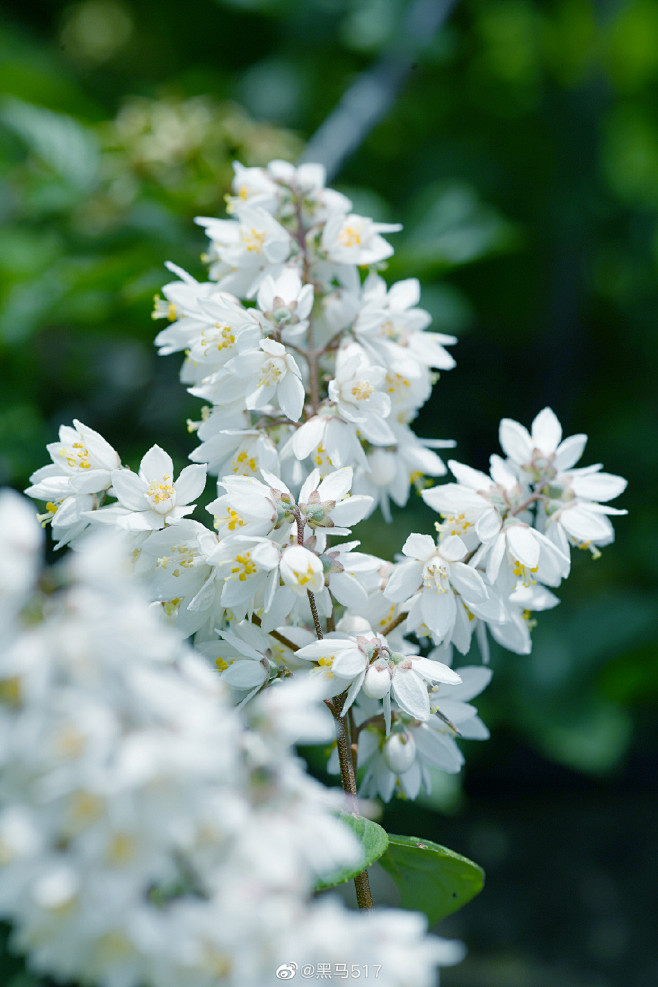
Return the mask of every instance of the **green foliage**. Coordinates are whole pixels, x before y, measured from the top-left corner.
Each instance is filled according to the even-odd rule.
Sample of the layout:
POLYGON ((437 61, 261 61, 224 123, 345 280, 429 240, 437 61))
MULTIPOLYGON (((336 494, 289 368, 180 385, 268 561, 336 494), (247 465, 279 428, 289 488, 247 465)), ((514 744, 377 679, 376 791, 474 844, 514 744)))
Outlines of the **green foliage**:
POLYGON ((400 894, 400 905, 404 908, 424 912, 431 926, 460 909, 481 891, 484 885, 484 872, 478 865, 451 850, 425 839, 389 834, 388 848, 378 862, 393 879, 400 894))
MULTIPOLYGON (((649 425, 655 412, 654 371, 658 354, 658 206, 655 177, 658 154, 658 7, 650 0, 599 5, 589 0, 476 0, 456 5, 439 35, 423 38, 410 73, 385 114, 336 178, 361 211, 405 224, 386 276, 422 278, 422 300, 439 331, 459 334, 456 372, 442 375, 434 400, 416 423, 420 435, 458 438, 455 457, 483 469, 496 444, 496 421, 505 414, 528 424, 542 405, 551 403, 568 430, 590 433, 590 461, 630 477, 623 503, 631 513, 618 521, 618 544, 576 571, 556 612, 539 616, 533 657, 500 656, 482 714, 494 732, 507 728, 551 759, 599 775, 623 763, 655 681, 658 548, 652 496, 658 477, 649 425), (597 634, 609 614, 615 633, 597 634)), ((0 33, 0 217, 4 229, 0 245, 0 482, 24 487, 59 424, 77 416, 102 432, 134 464, 154 440, 168 447, 181 464, 192 446, 181 425, 199 409, 176 383, 177 359, 157 360, 152 351, 151 297, 168 277, 162 263, 172 258, 201 278, 203 238, 191 222, 197 213, 221 215, 234 157, 250 165, 276 157, 294 159, 360 74, 392 55, 413 0, 287 0, 198 0, 182 17, 174 0, 51 5, 9 2, 0 33)), ((435 518, 415 499, 388 529, 373 521, 364 546, 391 556, 409 530, 430 530, 435 518)), ((468 758, 494 757, 472 744, 468 758)))
POLYGON ((356 817, 348 814, 344 814, 340 817, 353 832, 361 844, 362 852, 362 857, 358 864, 350 867, 344 867, 316 881, 316 890, 323 890, 351 880, 358 874, 369 867, 380 858, 387 848, 389 840, 386 831, 378 824, 371 820, 361 817, 356 817))
MULTIPOLYGON (((468 762, 494 772, 509 735, 555 762, 598 776, 622 767, 634 744, 639 764, 649 765, 658 693, 658 544, 654 492, 658 484, 654 430, 658 303, 658 7, 653 0, 552 0, 474 0, 455 5, 444 29, 422 47, 396 100, 336 178, 361 212, 404 224, 387 278, 422 277, 422 301, 439 331, 459 334, 456 371, 442 376, 434 400, 417 423, 418 434, 460 440, 454 457, 484 469, 503 414, 528 424, 543 405, 551 403, 568 430, 589 432, 588 460, 630 477, 616 545, 577 566, 556 611, 539 615, 532 656, 493 655, 494 677, 479 706, 493 740, 464 745, 468 762)), ((249 165, 280 157, 294 160, 355 79, 393 49, 411 0, 201 0, 184 8, 173 0, 57 3, 7 0, 0 32, 0 218, 0 483, 23 487, 32 471, 46 462, 45 445, 75 415, 99 430, 135 465, 154 440, 184 460, 191 447, 182 423, 199 412, 176 382, 178 360, 153 356, 152 296, 168 278, 162 263, 172 258, 201 278, 203 238, 191 222, 197 213, 221 215, 234 157, 249 165)), ((363 547, 391 558, 411 530, 430 530, 435 517, 414 497, 390 527, 369 521, 363 547)), ((17 987, 40 984, 5 949, 0 956, 0 984, 17 987)), ((447 866, 452 857, 393 845, 380 860, 429 859, 447 866)), ((459 803, 458 780, 446 775, 431 804, 443 812, 459 803)))
POLYGON ((474 262, 490 255, 510 248, 515 242, 514 228, 494 210, 480 201, 474 189, 470 186, 456 182, 429 184, 424 187, 411 205, 410 218, 403 246, 395 260, 398 265, 410 270, 416 270, 421 278, 435 271, 440 271, 474 262))

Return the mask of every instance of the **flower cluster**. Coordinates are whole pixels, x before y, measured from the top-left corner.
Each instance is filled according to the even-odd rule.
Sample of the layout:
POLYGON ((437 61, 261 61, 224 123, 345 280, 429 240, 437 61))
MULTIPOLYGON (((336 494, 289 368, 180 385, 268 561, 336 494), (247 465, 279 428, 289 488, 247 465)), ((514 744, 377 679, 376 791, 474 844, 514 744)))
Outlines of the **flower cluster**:
POLYGON ((539 413, 530 432, 511 419, 501 422, 500 439, 506 458, 492 456, 490 475, 450 461, 454 482, 430 486, 448 470, 432 447, 451 443, 418 439, 410 426, 430 392, 437 372, 455 365, 446 347, 456 340, 432 331, 414 278, 388 286, 379 272, 393 250, 385 235, 400 228, 356 215, 346 196, 325 187, 322 167, 273 161, 266 169, 236 166, 227 219, 200 218, 208 238, 209 280, 199 281, 170 263, 176 279, 165 286, 153 314, 170 322, 155 338, 161 354, 184 353, 181 379, 205 403, 199 421, 188 423, 200 442, 176 480, 170 456, 156 445, 144 455, 137 473, 125 467, 105 440, 80 422, 60 430, 60 442, 48 447, 54 463, 36 472, 28 494, 49 501, 46 515, 61 543, 76 545, 88 526, 112 526, 124 536, 151 597, 230 688, 235 702, 248 705, 263 690, 290 677, 313 681, 338 720, 347 717, 365 792, 388 799, 395 792, 412 797, 430 784, 431 770, 459 771, 463 758, 455 737, 484 738, 488 733, 470 702, 490 681, 488 668, 452 668, 453 650, 468 654, 474 634, 486 663, 488 634, 513 652, 529 652, 533 613, 557 604, 553 590, 568 573, 571 544, 596 552, 613 538, 607 501, 623 491, 626 481, 592 468, 574 468, 586 442, 582 434, 562 440, 561 427, 550 408, 539 413), (351 528, 377 508, 389 519, 391 502, 404 506, 414 484, 440 517, 435 536, 414 532, 402 547, 403 559, 394 564, 360 550, 351 528), (213 527, 189 518, 206 482, 206 471, 217 477, 216 497, 207 504, 213 527))
POLYGON ((601 465, 574 469, 585 447, 586 435, 575 435, 563 440, 561 426, 552 410, 546 407, 534 420, 531 433, 515 421, 504 419, 500 426, 500 443, 507 457, 491 456, 489 475, 454 461, 448 463, 456 482, 421 492, 425 502, 440 514, 436 542, 427 536, 412 535, 402 549, 408 560, 397 567, 387 587, 388 595, 408 608, 407 629, 428 633, 437 645, 454 644, 464 655, 468 649, 473 629, 478 633, 485 659, 488 653, 483 627, 488 626, 493 637, 508 650, 523 654, 531 652, 531 613, 555 606, 559 601, 548 587, 555 588, 570 572, 570 546, 589 550, 595 558, 615 536, 608 516, 627 512, 606 505, 627 487, 624 478, 601 472, 601 465))
POLYGON ((324 740, 333 730, 331 716, 318 700, 317 688, 307 679, 272 688, 251 704, 247 724, 229 704, 223 684, 163 620, 132 576, 122 546, 106 532, 94 533, 65 565, 42 571, 40 530, 26 502, 11 492, 0 493, 0 535, 4 548, 0 570, 0 918, 13 922, 16 946, 26 951, 34 969, 107 987, 233 987, 258 987, 272 980, 276 967, 294 956, 316 963, 334 957, 348 963, 380 963, 383 987, 433 984, 435 966, 460 959, 461 946, 426 936, 420 916, 393 911, 356 916, 334 900, 309 901, 316 877, 359 859, 359 847, 337 813, 343 801, 308 776, 291 748, 294 742, 324 740))
MULTIPOLYGON (((489 736, 471 701, 489 684, 488 636, 520 655, 531 651, 532 614, 559 602, 553 591, 569 573, 571 546, 596 554, 614 538, 608 502, 623 491, 626 481, 597 467, 576 468, 587 437, 565 438, 552 410, 540 411, 530 430, 507 418, 499 426, 503 456, 492 456, 489 474, 450 460, 451 482, 433 486, 448 470, 435 450, 452 442, 418 439, 411 427, 438 374, 455 366, 447 349, 456 339, 432 331, 414 278, 388 286, 380 273, 393 248, 386 237, 400 228, 355 214, 346 196, 325 187, 322 167, 273 161, 266 169, 236 166, 227 219, 200 218, 208 238, 208 280, 198 281, 176 265, 153 314, 170 322, 155 338, 161 354, 183 353, 181 380, 204 404, 198 421, 187 423, 199 442, 179 474, 168 453, 155 444, 133 472, 104 438, 78 420, 60 429, 59 441, 48 446, 52 463, 33 474, 27 494, 48 504, 39 519, 76 552, 69 563, 40 575, 38 531, 21 500, 1 497, 0 645, 0 917, 9 919, 35 967, 108 987, 258 986, 294 956, 319 967, 331 960, 381 964, 382 987, 430 984, 435 965, 457 961, 461 947, 426 937, 421 917, 395 912, 348 915, 336 901, 309 902, 316 878, 364 863, 355 836, 337 816, 344 800, 309 778, 291 745, 334 738, 328 761, 350 796, 415 798, 437 771, 459 772, 464 759, 458 740, 489 736), (414 486, 439 517, 434 534, 413 532, 395 563, 361 550, 352 528, 377 509, 390 521, 392 503, 404 507, 414 486), (484 664, 453 665, 454 651, 467 656, 475 635, 484 664), (217 479, 206 504, 198 505, 209 474, 217 479)), ((360 905, 369 907, 367 876, 356 877, 360 905)))

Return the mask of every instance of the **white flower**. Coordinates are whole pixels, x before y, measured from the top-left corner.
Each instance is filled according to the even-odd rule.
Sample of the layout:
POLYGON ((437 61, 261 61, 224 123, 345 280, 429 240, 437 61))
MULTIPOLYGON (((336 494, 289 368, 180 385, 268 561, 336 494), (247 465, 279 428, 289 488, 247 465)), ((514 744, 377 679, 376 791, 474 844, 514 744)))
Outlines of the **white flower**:
POLYGON ((352 206, 348 198, 335 190, 325 188, 326 171, 322 164, 307 162, 296 167, 284 161, 274 160, 267 165, 267 172, 279 185, 284 193, 288 190, 291 198, 296 198, 301 208, 303 218, 310 223, 318 223, 334 212, 346 213, 352 206))
MULTIPOLYGON (((457 958, 454 949, 423 938, 423 922, 401 915, 391 939, 390 916, 354 918, 333 901, 320 905, 309 900, 316 876, 355 863, 360 853, 353 834, 336 816, 344 801, 306 775, 290 747, 296 740, 326 740, 333 726, 317 683, 307 678, 272 688, 244 711, 250 730, 231 711, 219 680, 164 627, 129 574, 130 565, 105 532, 78 553, 67 570, 58 570, 58 592, 31 605, 32 618, 17 639, 0 638, 0 679, 16 683, 0 703, 0 911, 35 969, 59 978, 92 981, 103 987, 206 987, 229 974, 238 983, 256 987, 270 977, 279 950, 290 947, 318 962, 327 949, 345 951, 345 936, 350 929, 350 956, 356 964, 388 961, 386 985, 404 987, 410 955, 415 986, 429 983, 435 964, 457 958)), ((232 624, 219 647, 233 660, 223 674, 242 695, 258 688, 267 678, 266 636, 251 624, 232 624)), ((0 496, 0 531, 13 522, 21 535, 8 544, 31 555, 40 532, 35 521, 30 537, 11 503, 0 496)))
POLYGON ((246 167, 237 161, 233 163, 234 177, 231 184, 233 195, 227 202, 227 209, 228 213, 234 213, 238 207, 243 207, 245 203, 262 208, 270 212, 274 212, 279 202, 280 194, 276 184, 265 169, 261 167, 246 167))
POLYGON ((430 713, 430 703, 427 685, 439 682, 450 685, 454 685, 461 682, 460 676, 446 665, 438 661, 428 659, 418 655, 394 653, 385 647, 380 647, 378 656, 369 666, 363 685, 363 691, 369 698, 382 698, 384 702, 384 712, 387 735, 391 727, 391 708, 390 695, 391 691, 398 706, 411 717, 420 721, 428 720, 430 713))
POLYGON ((372 271, 363 285, 362 302, 353 329, 356 340, 372 353, 373 360, 405 376, 418 377, 422 368, 450 369, 456 365, 454 359, 444 347, 455 343, 457 337, 425 331, 432 320, 428 313, 416 307, 420 298, 420 287, 417 278, 398 282, 388 289, 384 280, 372 271))
POLYGON ((370 658, 374 650, 380 645, 381 639, 374 635, 362 636, 350 636, 336 632, 332 632, 321 639, 298 649, 295 656, 307 660, 317 662, 320 669, 333 680, 327 695, 335 696, 347 690, 347 695, 341 714, 344 715, 352 704, 363 682, 370 658))
POLYGON ((368 603, 368 595, 378 584, 381 560, 371 554, 351 551, 360 543, 356 541, 350 541, 342 544, 323 549, 321 554, 325 569, 325 581, 331 595, 343 605, 355 609, 366 607, 368 603))
POLYGON ((218 489, 227 491, 207 506, 207 510, 215 517, 215 527, 220 536, 235 533, 246 535, 270 535, 277 529, 281 541, 287 541, 294 518, 292 511, 294 500, 285 484, 274 475, 264 471, 265 483, 251 476, 225 475, 218 484, 218 489))
POLYGON ((218 288, 247 296, 256 291, 268 266, 283 264, 289 257, 292 246, 290 234, 261 206, 247 205, 236 205, 234 212, 235 219, 228 220, 200 217, 196 220, 205 230, 212 243, 213 255, 220 262, 211 267, 211 276, 218 280, 218 288))
POLYGON ((101 435, 78 420, 74 420, 73 427, 61 425, 59 432, 59 442, 48 444, 47 448, 54 465, 43 467, 30 477, 34 485, 27 490, 28 495, 41 499, 51 499, 62 490, 57 484, 56 478, 67 479, 66 489, 68 493, 97 493, 108 489, 112 482, 112 472, 121 466, 118 454, 101 435))
POLYGON ((515 420, 503 419, 500 424, 499 437, 501 447, 513 462, 538 478, 549 470, 558 471, 568 469, 574 465, 581 456, 588 437, 583 434, 574 435, 562 441, 562 427, 551 408, 545 408, 533 420, 531 433, 515 420))
POLYGON ((306 478, 299 494, 298 501, 301 513, 312 528, 329 528, 331 534, 345 535, 350 533, 348 527, 356 523, 369 513, 372 505, 372 497, 361 495, 349 496, 354 472, 349 466, 329 473, 321 480, 319 470, 315 470, 306 478))
MULTIPOLYGON (((611 523, 606 515, 624 515, 628 512, 624 509, 617 509, 597 503, 582 501, 575 501, 559 509, 551 518, 546 530, 549 537, 555 527, 561 527, 571 541, 581 548, 591 548, 596 556, 596 547, 601 547, 611 543, 614 539, 614 530, 611 523)), ((560 547, 566 547, 564 538, 560 547)))
POLYGON ((468 552, 460 536, 451 536, 437 545, 430 536, 411 534, 403 547, 403 553, 408 556, 408 561, 400 563, 394 568, 385 591, 387 597, 396 602, 404 602, 409 609, 407 630, 422 630, 423 626, 427 627, 437 643, 451 638, 458 618, 457 593, 472 613, 491 619, 491 609, 487 605, 491 599, 489 589, 475 568, 461 561, 468 552))
POLYGON ((548 488, 549 499, 544 508, 543 516, 545 533, 563 553, 568 554, 570 542, 580 548, 589 549, 595 557, 599 554, 597 549, 611 543, 614 539, 614 530, 607 516, 627 514, 626 510, 613 508, 602 503, 619 495, 626 488, 627 482, 623 477, 600 472, 600 465, 567 471, 557 474, 548 488))
POLYGON ((373 447, 367 454, 368 471, 359 468, 354 485, 355 492, 370 494, 379 507, 386 521, 392 520, 390 500, 402 508, 407 503, 412 484, 418 484, 422 488, 426 476, 441 476, 445 474, 446 468, 441 458, 427 446, 434 445, 438 447, 454 445, 448 440, 420 440, 407 425, 392 421, 390 425, 395 437, 396 448, 373 447))
POLYGON ((112 475, 113 489, 118 501, 118 506, 103 507, 89 515, 95 521, 107 524, 116 524, 124 530, 133 532, 157 530, 168 524, 172 524, 194 511, 194 502, 204 489, 206 475, 205 466, 193 465, 184 468, 177 480, 173 482, 173 465, 170 455, 155 444, 142 458, 138 474, 126 469, 116 470, 112 475))
POLYGON ((295 431, 288 444, 282 450, 282 458, 290 450, 298 460, 303 460, 315 453, 314 459, 318 466, 324 466, 327 472, 332 467, 337 468, 357 464, 367 469, 367 461, 357 434, 357 425, 338 419, 333 408, 323 408, 320 414, 312 416, 295 431))
POLYGON ((186 349, 194 337, 207 325, 208 320, 200 308, 203 301, 214 296, 220 301, 231 299, 233 304, 239 309, 239 304, 233 296, 219 294, 215 282, 199 282, 187 272, 171 262, 167 262, 166 267, 173 273, 177 274, 180 280, 169 283, 163 287, 164 300, 156 296, 152 319, 167 318, 172 324, 159 332, 154 341, 161 355, 165 355, 186 349))
POLYGON ((324 588, 324 576, 322 562, 315 553, 301 545, 293 545, 284 549, 281 556, 280 569, 280 575, 286 585, 299 595, 306 595, 307 591, 318 593, 324 588))
POLYGON ((231 360, 227 368, 243 386, 245 394, 245 404, 248 409, 258 410, 267 408, 275 399, 283 412, 291 421, 298 421, 302 413, 305 395, 305 391, 301 378, 301 372, 294 358, 286 349, 284 345, 271 339, 261 339, 258 350, 248 350, 231 360))
POLYGON ((464 536, 468 529, 474 531, 480 541, 485 542, 497 536, 501 526, 501 514, 508 506, 490 477, 479 471, 450 459, 448 466, 460 482, 440 485, 422 491, 421 495, 424 501, 434 510, 442 514, 445 520, 440 529, 447 534, 464 536))
POLYGON ((94 511, 100 504, 106 492, 111 488, 114 471, 121 466, 118 454, 101 435, 79 421, 74 419, 73 426, 60 426, 58 443, 50 443, 47 447, 53 462, 31 474, 31 485, 24 491, 28 496, 47 501, 46 513, 39 515, 39 520, 45 524, 51 521, 57 549, 77 540, 89 526, 88 512, 94 511))
POLYGON ((219 476, 229 473, 236 475, 256 476, 262 467, 277 475, 280 471, 279 458, 275 444, 262 430, 226 427, 223 422, 223 415, 213 409, 206 419, 199 425, 198 434, 202 442, 188 457, 195 462, 204 462, 208 464, 208 471, 219 476))
POLYGON ((186 360, 180 378, 186 383, 199 383, 215 369, 223 367, 235 356, 246 349, 256 347, 262 334, 256 310, 246 310, 229 294, 219 293, 211 298, 199 301, 199 317, 187 332, 185 342, 186 360))
POLYGON ((299 957, 300 965, 308 964, 315 969, 336 970, 349 972, 356 968, 360 973, 367 968, 373 981, 377 970, 378 987, 433 987, 436 983, 435 965, 451 965, 460 961, 465 952, 461 943, 425 935, 426 921, 419 913, 390 909, 380 912, 376 910, 348 913, 341 909, 336 899, 327 898, 322 900, 313 911, 297 926, 289 926, 279 945, 277 955, 283 963, 290 963, 290 957, 299 957))
POLYGON ((540 611, 555 607, 560 601, 552 592, 539 584, 533 585, 520 584, 509 595, 505 605, 506 616, 503 622, 489 624, 489 629, 494 639, 506 649, 518 654, 529 654, 532 648, 531 631, 536 622, 531 617, 532 611, 540 611))
MULTIPOLYGON (((355 717, 358 723, 368 719, 373 722, 362 732, 359 747, 359 765, 366 768, 360 790, 365 797, 379 795, 388 802, 398 788, 407 798, 416 798, 422 787, 429 793, 432 785, 432 771, 437 769, 450 773, 458 773, 464 762, 464 757, 455 740, 455 728, 464 739, 486 739, 489 735, 487 729, 477 715, 477 710, 469 701, 483 690, 491 679, 491 671, 481 666, 459 668, 459 681, 451 682, 445 692, 435 686, 431 691, 431 715, 422 720, 416 718, 411 721, 397 715, 395 729, 388 737, 373 719, 374 703, 360 698, 355 717)), ((426 660, 436 664, 431 656, 426 660)))
POLYGON ((308 319, 313 306, 314 290, 312 284, 303 284, 299 274, 294 268, 286 267, 276 278, 270 275, 265 276, 260 286, 257 296, 257 304, 260 311, 259 317, 262 329, 267 334, 278 332, 284 342, 294 342, 302 337, 308 327, 308 319))
POLYGON ((538 580, 550 586, 556 586, 569 574, 570 564, 569 555, 561 551, 543 534, 526 523, 511 520, 505 523, 498 535, 487 544, 474 558, 479 566, 486 561, 486 575, 492 585, 500 581, 505 588, 519 584, 529 586, 538 580))
POLYGON ((254 696, 269 679, 273 664, 267 656, 269 645, 267 635, 259 628, 249 621, 240 621, 233 624, 217 632, 220 640, 197 645, 198 650, 219 670, 223 682, 240 693, 242 702, 246 702, 254 696))
POLYGON ((322 235, 322 247, 329 259, 340 264, 370 265, 392 256, 393 247, 379 234, 398 231, 402 228, 400 224, 377 223, 368 218, 352 214, 343 215, 335 213, 327 219, 322 235))
POLYGON ((152 532, 142 544, 136 564, 136 572, 147 580, 149 591, 155 600, 160 601, 163 612, 174 621, 185 635, 193 634, 209 622, 213 627, 218 616, 223 615, 223 610, 219 605, 219 595, 221 588, 216 581, 217 570, 209 563, 209 556, 217 546, 217 538, 204 525, 189 519, 183 519, 177 523, 152 532))
POLYGON ((569 555, 569 542, 598 553, 598 547, 610 543, 614 538, 614 531, 606 515, 625 514, 624 510, 603 506, 599 501, 604 502, 622 494, 627 482, 621 477, 601 472, 601 465, 576 469, 572 468, 583 452, 587 437, 581 433, 562 440, 562 428, 557 418, 550 408, 546 408, 534 418, 531 434, 521 425, 513 420, 503 419, 500 428, 501 445, 512 461, 528 479, 537 484, 541 506, 538 516, 546 534, 564 555, 569 555))
POLYGON ((340 348, 336 359, 335 378, 330 381, 328 391, 329 399, 336 407, 338 413, 343 420, 356 425, 367 439, 377 445, 394 444, 395 438, 389 426, 384 420, 390 413, 391 401, 381 388, 386 376, 384 369, 371 364, 362 348, 358 344, 348 343, 340 348))
POLYGON ((261 614, 263 629, 270 629, 283 622, 294 602, 294 593, 288 588, 279 588, 279 567, 281 548, 273 540, 263 537, 232 535, 221 540, 216 548, 209 556, 209 561, 216 569, 216 578, 220 586, 223 582, 220 599, 222 606, 233 613, 236 619, 241 620, 255 612, 261 614))
POLYGON ((0 495, 0 541, 3 547, 0 557, 0 629, 0 637, 8 633, 8 626, 2 627, 3 619, 13 617, 27 601, 36 581, 43 540, 42 533, 35 522, 33 510, 27 501, 12 490, 1 490, 0 495))

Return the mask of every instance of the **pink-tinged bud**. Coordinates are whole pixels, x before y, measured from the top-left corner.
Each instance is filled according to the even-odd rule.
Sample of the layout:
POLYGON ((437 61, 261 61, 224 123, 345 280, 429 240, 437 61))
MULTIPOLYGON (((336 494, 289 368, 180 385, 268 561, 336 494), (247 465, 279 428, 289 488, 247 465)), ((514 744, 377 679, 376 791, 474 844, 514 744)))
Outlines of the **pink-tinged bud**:
POLYGON ((416 745, 411 733, 393 733, 386 741, 382 751, 384 760, 391 771, 398 775, 402 774, 408 770, 414 762, 416 751, 416 745))

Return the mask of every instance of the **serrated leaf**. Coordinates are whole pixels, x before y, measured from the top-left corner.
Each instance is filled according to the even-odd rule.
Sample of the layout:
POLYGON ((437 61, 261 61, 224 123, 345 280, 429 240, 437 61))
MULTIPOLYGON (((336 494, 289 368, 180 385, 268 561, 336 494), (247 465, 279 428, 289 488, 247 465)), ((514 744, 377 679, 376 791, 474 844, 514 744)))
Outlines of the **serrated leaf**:
POLYGON ((388 848, 378 861, 393 879, 400 893, 400 906, 406 909, 424 912, 428 918, 430 925, 460 909, 481 891, 484 884, 484 871, 474 862, 447 848, 425 839, 389 834, 388 848))
POLYGON ((361 845, 363 855, 361 860, 358 864, 341 868, 317 880, 314 890, 320 890, 332 887, 350 880, 370 866, 384 854, 388 845, 388 836, 385 830, 379 825, 371 820, 342 813, 341 819, 351 828, 361 845))

